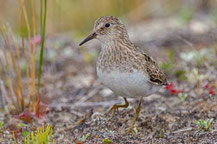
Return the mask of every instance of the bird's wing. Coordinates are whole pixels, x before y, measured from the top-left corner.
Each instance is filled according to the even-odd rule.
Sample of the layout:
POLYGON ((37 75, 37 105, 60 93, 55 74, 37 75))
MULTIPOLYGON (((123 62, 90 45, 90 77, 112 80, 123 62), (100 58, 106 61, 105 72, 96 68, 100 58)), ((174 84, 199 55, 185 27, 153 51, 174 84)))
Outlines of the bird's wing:
POLYGON ((148 73, 150 82, 154 84, 161 85, 168 85, 167 79, 165 75, 154 60, 149 56, 145 53, 142 54, 145 56, 146 64, 145 63, 146 72, 148 73))

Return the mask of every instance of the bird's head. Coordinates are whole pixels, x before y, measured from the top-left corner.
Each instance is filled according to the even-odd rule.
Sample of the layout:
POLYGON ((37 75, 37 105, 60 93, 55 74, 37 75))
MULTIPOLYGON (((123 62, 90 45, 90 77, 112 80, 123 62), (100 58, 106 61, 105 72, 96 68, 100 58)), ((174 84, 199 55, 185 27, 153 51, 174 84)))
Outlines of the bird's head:
POLYGON ((118 39, 123 39, 128 38, 127 30, 126 29, 123 23, 117 18, 113 16, 104 16, 95 21, 93 32, 79 44, 80 46, 88 41, 93 39, 97 39, 103 43, 104 43, 118 39))

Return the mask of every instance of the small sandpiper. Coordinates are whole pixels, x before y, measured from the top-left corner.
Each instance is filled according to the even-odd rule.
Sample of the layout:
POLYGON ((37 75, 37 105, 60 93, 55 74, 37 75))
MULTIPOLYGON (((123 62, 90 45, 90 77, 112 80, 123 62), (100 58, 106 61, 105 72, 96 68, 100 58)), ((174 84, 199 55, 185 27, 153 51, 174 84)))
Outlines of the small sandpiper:
POLYGON ((100 81, 106 86, 112 90, 115 94, 124 98, 125 104, 122 105, 118 104, 113 105, 106 113, 110 113, 113 109, 113 115, 115 112, 118 108, 127 108, 129 104, 128 103, 127 98, 134 98, 139 99, 139 102, 133 122, 127 132, 132 132, 133 128, 141 110, 141 105, 143 97, 149 96, 159 90, 163 86, 168 85, 167 79, 165 75, 154 60, 148 55, 132 43, 129 38, 126 28, 122 22, 117 18, 113 16, 104 16, 95 21, 93 32, 86 38, 80 43, 80 46, 90 40, 94 39, 98 39, 101 43, 101 50, 96 64, 97 74, 100 81))

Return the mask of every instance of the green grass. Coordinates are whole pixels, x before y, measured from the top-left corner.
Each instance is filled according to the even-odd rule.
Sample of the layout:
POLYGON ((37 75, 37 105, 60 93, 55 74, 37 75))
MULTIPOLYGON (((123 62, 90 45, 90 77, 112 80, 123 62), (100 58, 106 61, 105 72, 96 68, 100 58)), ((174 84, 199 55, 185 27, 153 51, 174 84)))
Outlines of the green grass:
POLYGON ((37 97, 38 95, 37 99, 37 102, 36 115, 39 116, 39 112, 40 100, 40 95, 41 79, 42 70, 43 60, 44 47, 45 39, 45 34, 46 26, 47 10, 47 0, 41 0, 40 3, 41 1, 40 10, 40 27, 41 31, 40 32, 41 38, 41 42, 40 57, 39 62, 38 77, 38 84, 37 97))
POLYGON ((1 130, 3 126, 3 122, 0 122, 0 130, 1 130))
POLYGON ((209 119, 206 121, 202 119, 198 120, 195 121, 195 123, 198 127, 200 130, 209 131, 211 131, 212 123, 214 119, 212 118, 210 119, 209 119))
MULTIPOLYGON (((22 143, 27 144, 46 144, 50 143, 54 144, 55 142, 54 138, 52 141, 51 136, 52 138, 53 131, 52 127, 48 125, 46 128, 44 126, 40 127, 38 127, 36 131, 30 132, 26 131, 22 131, 22 135, 24 138, 24 139, 22 143)), ((13 133, 13 139, 15 144, 17 144, 17 141, 15 136, 13 133)))

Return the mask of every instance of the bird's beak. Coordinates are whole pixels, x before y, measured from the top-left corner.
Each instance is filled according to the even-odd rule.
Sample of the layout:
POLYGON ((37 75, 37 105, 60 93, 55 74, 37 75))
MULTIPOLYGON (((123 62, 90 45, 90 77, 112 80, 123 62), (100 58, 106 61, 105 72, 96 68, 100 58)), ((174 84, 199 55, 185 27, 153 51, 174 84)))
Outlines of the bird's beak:
POLYGON ((97 34, 94 32, 92 32, 89 36, 84 39, 79 45, 80 46, 89 41, 95 38, 96 38, 97 34))

